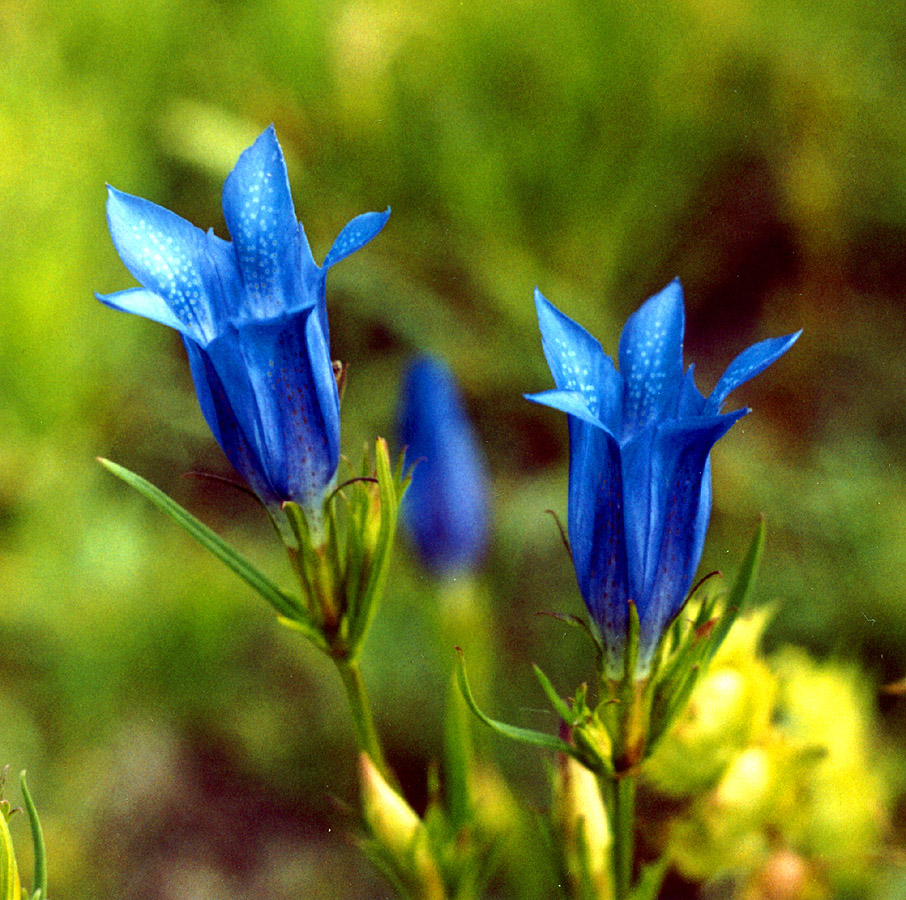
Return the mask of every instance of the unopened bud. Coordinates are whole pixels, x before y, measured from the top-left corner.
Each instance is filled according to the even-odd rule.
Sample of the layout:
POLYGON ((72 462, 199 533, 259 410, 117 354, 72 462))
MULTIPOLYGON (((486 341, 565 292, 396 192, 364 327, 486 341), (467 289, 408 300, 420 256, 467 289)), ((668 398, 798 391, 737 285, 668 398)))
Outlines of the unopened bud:
POLYGON ((554 818, 559 831, 563 861, 571 882, 578 885, 590 880, 594 887, 596 900, 606 900, 612 896, 610 880, 610 852, 612 837, 609 821, 596 776, 572 757, 560 755, 554 779, 554 818))
POLYGON ((0 813, 0 900, 21 900, 22 892, 12 841, 5 814, 0 813))
POLYGON ((445 896, 441 875, 430 849, 427 831, 422 821, 401 795, 390 786, 366 753, 360 755, 361 800, 364 818, 375 840, 403 880, 413 888, 414 894, 422 900, 442 900, 445 896))

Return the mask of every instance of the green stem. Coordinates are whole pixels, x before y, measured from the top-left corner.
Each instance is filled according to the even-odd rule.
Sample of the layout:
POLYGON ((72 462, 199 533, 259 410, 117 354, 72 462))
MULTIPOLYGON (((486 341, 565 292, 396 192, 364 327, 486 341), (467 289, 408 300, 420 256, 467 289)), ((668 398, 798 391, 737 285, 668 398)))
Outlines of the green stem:
POLYGON ((632 886, 634 856, 635 797, 636 787, 635 774, 624 773, 612 781, 613 813, 613 862, 615 893, 616 900, 627 900, 632 886))
POLYGON ((357 661, 334 657, 335 664, 343 682, 352 716, 359 749, 367 754, 390 785, 397 783, 386 763, 374 721, 364 682, 357 661))

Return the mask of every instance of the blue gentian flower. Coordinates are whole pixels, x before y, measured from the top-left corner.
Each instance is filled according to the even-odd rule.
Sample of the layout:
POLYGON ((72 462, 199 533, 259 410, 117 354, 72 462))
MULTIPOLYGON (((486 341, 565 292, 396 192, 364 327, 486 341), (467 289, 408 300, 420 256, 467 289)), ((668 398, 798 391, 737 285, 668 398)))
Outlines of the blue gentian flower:
POLYGON ((485 550, 488 527, 488 481, 484 458, 464 409, 454 378, 448 367, 437 359, 422 357, 409 365, 402 382, 399 415, 400 442, 406 447, 405 465, 415 465, 410 486, 403 503, 402 516, 420 557, 431 570, 441 576, 454 576, 476 569, 485 550))
POLYGON ((384 226, 390 212, 360 214, 341 231, 320 268, 315 264, 302 226, 296 220, 284 159, 272 125, 240 157, 223 188, 223 210, 232 243, 202 231, 177 215, 153 203, 110 188, 107 206, 109 230, 122 261, 143 287, 97 297, 110 307, 144 316, 180 331, 185 345, 200 406, 208 425, 232 464, 272 512, 286 499, 298 503, 318 522, 322 499, 335 478, 340 452, 339 395, 330 357, 325 292, 326 272, 333 265, 370 241, 384 226))
POLYGON ((636 604, 640 621, 638 677, 646 676, 660 638, 685 601, 700 559, 711 509, 710 449, 749 409, 720 414, 727 395, 786 353, 800 333, 756 343, 733 361, 707 399, 694 384, 692 366, 683 372, 684 306, 681 286, 677 279, 641 306, 626 322, 619 344, 619 372, 593 336, 559 311, 536 290, 535 299, 545 355, 558 388, 526 398, 568 413, 570 440, 568 524, 573 560, 582 596, 604 639, 609 674, 617 678, 622 671, 629 600, 636 604))

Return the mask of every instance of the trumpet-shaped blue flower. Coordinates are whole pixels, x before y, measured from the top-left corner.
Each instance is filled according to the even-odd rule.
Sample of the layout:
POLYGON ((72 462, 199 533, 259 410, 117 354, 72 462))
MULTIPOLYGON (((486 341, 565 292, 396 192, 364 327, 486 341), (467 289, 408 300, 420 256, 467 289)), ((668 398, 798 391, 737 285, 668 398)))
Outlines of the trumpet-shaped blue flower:
POLYGON ((222 240, 155 204, 110 188, 107 206, 109 230, 122 261, 143 287, 97 297, 108 306, 152 319, 180 331, 186 348, 198 399, 205 419, 229 460, 271 510, 287 499, 296 502, 318 519, 321 500, 335 476, 339 459, 339 396, 330 356, 325 291, 327 269, 370 241, 382 229, 390 212, 360 214, 341 231, 320 268, 315 264, 302 225, 296 221, 283 154, 271 125, 240 157, 223 188, 223 211, 232 242, 222 240))
POLYGON ((435 359, 424 357, 412 363, 405 373, 401 389, 399 420, 400 440, 406 447, 406 465, 416 464, 402 510, 403 520, 423 561, 436 574, 449 576, 475 569, 485 549, 488 525, 488 487, 484 458, 462 404, 453 375, 445 364, 435 359))
POLYGON ((619 344, 619 371, 588 331, 561 313, 536 290, 535 297, 544 352, 558 388, 526 398, 568 413, 570 440, 568 528, 578 584, 589 611, 602 630, 610 675, 621 674, 630 599, 637 605, 640 622, 638 676, 646 676, 660 638, 685 601, 700 559, 711 509, 710 449, 748 410, 720 414, 727 395, 787 352, 800 333, 757 343, 736 357, 707 398, 700 393, 693 380, 693 366, 683 372, 684 307, 681 285, 677 279, 641 306, 626 322, 619 344))

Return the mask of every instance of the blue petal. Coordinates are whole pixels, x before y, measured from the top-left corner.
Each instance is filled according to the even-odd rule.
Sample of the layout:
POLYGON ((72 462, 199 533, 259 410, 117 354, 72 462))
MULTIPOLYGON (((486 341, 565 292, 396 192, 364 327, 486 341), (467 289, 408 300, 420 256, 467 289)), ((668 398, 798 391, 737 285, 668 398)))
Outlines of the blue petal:
POLYGON ((683 294, 679 280, 675 279, 664 289, 650 298, 628 319, 621 336, 619 348, 620 372, 626 384, 624 422, 628 433, 632 433, 662 415, 666 406, 680 388, 683 372, 682 347, 684 328, 683 294))
POLYGON ((342 230, 334 242, 323 263, 323 268, 327 269, 370 242, 383 228, 390 216, 390 208, 383 212, 370 212, 359 215, 349 222, 342 230))
POLYGON ((254 486, 253 477, 266 484, 280 500, 293 500, 308 508, 316 507, 335 474, 339 458, 339 404, 336 385, 314 310, 298 315, 254 323, 240 328, 232 328, 205 349, 224 389, 226 402, 252 457, 253 475, 241 470, 254 486))
POLYGON ((561 391, 581 393, 585 398, 588 410, 612 431, 617 432, 622 403, 623 381, 610 359, 604 353, 599 342, 581 326, 554 307, 536 287, 535 300, 544 353, 557 386, 561 391))
POLYGON ((538 404, 548 406, 576 417, 596 427, 607 430, 605 425, 590 411, 585 394, 574 390, 555 390, 557 389, 533 394, 524 394, 525 399, 538 404))
POLYGON ((692 418, 706 415, 706 400, 696 385, 694 379, 694 363, 687 368, 677 398, 676 409, 672 417, 678 419, 692 418))
POLYGON ((729 394, 738 387, 753 377, 759 374, 791 348, 801 334, 801 330, 786 336, 765 340, 750 347, 737 356, 729 366, 708 399, 708 410, 712 413, 718 412, 729 394))
POLYGON ((149 201, 126 194, 110 187, 108 191, 107 216, 111 237, 122 260, 133 276, 148 290, 162 298, 182 326, 180 330, 203 342, 213 339, 218 329, 217 297, 211 297, 213 280, 210 262, 206 254, 206 239, 203 232, 181 217, 149 201))
POLYGON ((701 508, 702 501, 710 502, 710 490, 703 492, 709 453, 714 444, 748 410, 741 410, 731 414, 677 423, 665 423, 647 430, 623 448, 623 464, 626 535, 631 597, 638 600, 641 629, 639 666, 644 670, 661 635, 684 601, 699 561, 707 515, 701 508))
POLYGON ((120 311, 137 314, 175 329, 188 336, 192 337, 192 330, 179 320, 167 304, 159 295, 142 288, 136 288, 105 295, 96 292, 95 297, 107 306, 120 311))
POLYGON ((206 350, 190 339, 183 337, 196 392, 203 415, 216 440, 233 466, 246 480, 265 505, 279 505, 284 499, 269 481, 264 467, 246 438, 232 407, 230 398, 216 369, 206 350))
POLYGON ((568 513, 570 545, 580 591, 592 616, 601 628, 610 669, 615 675, 624 649, 628 610, 627 597, 628 574, 623 513, 623 484, 620 449, 616 440, 607 431, 579 419, 570 418, 570 459, 568 513))
POLYGON ((315 302, 300 288, 301 266, 300 240, 284 158, 272 125, 240 157, 223 188, 223 210, 233 243, 244 288, 243 308, 237 311, 237 321, 272 317, 304 308, 315 302))

